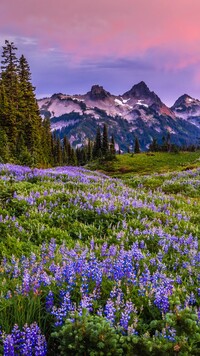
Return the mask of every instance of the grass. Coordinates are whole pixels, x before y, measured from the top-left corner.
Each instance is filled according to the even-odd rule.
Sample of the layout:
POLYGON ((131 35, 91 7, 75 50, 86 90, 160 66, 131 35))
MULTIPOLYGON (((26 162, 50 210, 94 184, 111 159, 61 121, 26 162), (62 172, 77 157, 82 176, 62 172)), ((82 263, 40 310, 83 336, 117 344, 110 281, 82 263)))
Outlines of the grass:
MULTIPOLYGON (((76 340, 80 336, 80 345, 91 347, 88 337, 85 343, 85 324, 79 324, 80 328, 74 328, 69 312, 80 311, 83 316, 84 306, 88 307, 89 318, 96 321, 97 329, 89 326, 94 337, 97 330, 102 330, 103 322, 114 317, 113 332, 119 340, 123 340, 123 355, 174 355, 175 346, 181 349, 180 355, 200 355, 200 326, 197 322, 200 305, 199 283, 200 229, 200 169, 190 169, 200 165, 199 153, 171 154, 159 153, 152 156, 144 154, 118 156, 115 161, 108 163, 107 169, 113 169, 112 174, 118 174, 123 180, 105 178, 99 174, 86 171, 79 167, 53 168, 52 173, 30 169, 8 165, 0 167, 0 257, 3 261, 0 265, 0 329, 8 335, 17 323, 22 331, 23 325, 37 322, 48 343, 48 355, 58 355, 58 344, 63 345, 61 340, 55 341, 53 336, 55 331, 59 331, 60 326, 69 317, 69 327, 64 335, 66 344, 73 347, 78 344, 70 339, 73 332, 76 340), (128 327, 135 329, 135 333, 127 336, 128 327), (130 172, 123 172, 125 163, 130 172), (119 324, 123 329, 121 335, 118 328, 119 324), (102 313, 104 319, 95 318, 102 313), (126 352, 130 345, 130 352, 126 352)), ((0 355, 3 354, 3 342, 0 336, 0 355)), ((111 335, 105 331, 105 340, 111 335)), ((67 350, 64 354, 79 354, 71 352, 67 350)), ((96 348, 93 354, 97 354, 96 348)))
POLYGON ((108 162, 96 162, 89 165, 89 169, 96 169, 110 176, 120 178, 126 177, 130 177, 134 174, 135 175, 146 175, 156 173, 165 173, 175 171, 182 171, 196 168, 200 166, 200 151, 195 152, 168 153, 164 152, 148 153, 133 154, 129 154, 117 155, 115 160, 108 162))

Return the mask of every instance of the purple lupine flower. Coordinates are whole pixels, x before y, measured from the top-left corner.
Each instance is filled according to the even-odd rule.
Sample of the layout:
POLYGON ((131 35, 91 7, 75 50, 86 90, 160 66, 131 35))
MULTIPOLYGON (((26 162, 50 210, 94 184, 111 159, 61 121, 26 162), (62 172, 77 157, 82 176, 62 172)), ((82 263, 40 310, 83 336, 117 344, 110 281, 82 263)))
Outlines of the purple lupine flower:
POLYGON ((110 299, 108 299, 106 305, 105 304, 104 314, 106 315, 106 319, 112 324, 114 324, 115 318, 115 314, 116 310, 114 306, 114 302, 110 299))
POLYGON ((93 305, 91 296, 83 295, 83 296, 80 302, 80 312, 81 314, 83 309, 87 309, 90 313, 93 309, 93 305))
POLYGON ((52 291, 49 291, 48 295, 46 296, 46 300, 45 307, 46 305, 46 309, 49 313, 52 309, 54 304, 54 295, 52 291))
POLYGON ((61 308, 58 308, 54 306, 51 311, 51 314, 55 316, 56 321, 55 322, 55 326, 60 326, 63 324, 64 320, 69 312, 73 311, 74 309, 74 308, 71 301, 70 297, 70 293, 68 292, 66 292, 63 298, 63 301, 60 307, 61 308))
POLYGON ((166 289, 162 287, 160 287, 156 289, 154 303, 162 312, 166 313, 169 309, 169 301, 168 296, 166 292, 166 289))
POLYGON ((15 350, 16 352, 20 352, 22 345, 22 332, 20 330, 18 325, 16 324, 15 324, 12 330, 12 331, 11 335, 12 334, 15 350))
POLYGON ((45 356, 47 353, 47 343, 45 338, 44 335, 40 334, 38 334, 37 337, 35 347, 35 356, 45 356))
POLYGON ((4 356, 15 356, 14 343, 13 336, 9 334, 10 335, 8 335, 4 338, 3 339, 3 346, 4 356))
POLYGON ((128 324, 131 317, 131 313, 134 311, 134 307, 132 302, 131 301, 127 301, 125 305, 124 309, 121 314, 120 322, 120 326, 125 330, 127 331, 128 329, 128 324))
POLYGON ((195 296, 193 292, 192 291, 189 297, 189 305, 195 305, 196 301, 196 300, 195 296))
POLYGON ((31 287, 31 278, 30 271, 27 269, 24 270, 24 271, 22 283, 22 291, 23 295, 27 295, 26 296, 29 294, 31 287))
POLYGON ((45 338, 41 333, 40 329, 36 323, 29 325, 25 325, 23 328, 23 331, 20 331, 18 326, 16 324, 14 327, 11 334, 3 335, 3 344, 4 356, 12 356, 16 355, 27 356, 45 356, 47 353, 47 344, 45 338))

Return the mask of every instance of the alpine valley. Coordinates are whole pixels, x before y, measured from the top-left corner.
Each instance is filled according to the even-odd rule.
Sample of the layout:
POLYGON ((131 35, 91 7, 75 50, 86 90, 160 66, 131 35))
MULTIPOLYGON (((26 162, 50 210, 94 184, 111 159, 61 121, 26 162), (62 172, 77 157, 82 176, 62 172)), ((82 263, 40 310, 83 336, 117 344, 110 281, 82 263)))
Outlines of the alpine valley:
POLYGON ((93 85, 90 91, 83 95, 77 95, 55 94, 48 98, 39 99, 38 104, 42 117, 49 117, 51 122, 51 129, 62 139, 66 134, 72 145, 76 147, 87 142, 88 138, 94 139, 98 125, 102 128, 105 122, 108 127, 109 136, 114 135, 117 149, 126 152, 128 147, 132 146, 135 138, 137 135, 142 150, 147 150, 149 145, 154 137, 159 144, 167 134, 170 134, 170 142, 180 146, 195 145, 199 144, 200 138, 200 101, 185 94, 179 98, 171 108, 167 107, 154 92, 150 90, 146 84, 142 81, 123 94, 117 96, 110 93, 101 86, 97 85, 93 85))

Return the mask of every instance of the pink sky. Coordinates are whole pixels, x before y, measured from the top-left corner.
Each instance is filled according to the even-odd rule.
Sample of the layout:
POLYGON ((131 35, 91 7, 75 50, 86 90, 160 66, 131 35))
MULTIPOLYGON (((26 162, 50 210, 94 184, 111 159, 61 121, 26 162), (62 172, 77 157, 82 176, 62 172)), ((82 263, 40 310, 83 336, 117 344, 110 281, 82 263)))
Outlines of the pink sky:
POLYGON ((128 89, 138 81, 143 80, 164 99, 173 102, 177 96, 186 92, 200 99, 200 0, 102 0, 98 1, 90 0, 39 0, 0 0, 0 44, 3 45, 5 39, 14 40, 19 49, 28 58, 37 87, 37 94, 52 93, 56 91, 71 92, 83 92, 93 83, 99 81, 109 90, 118 93, 128 89))

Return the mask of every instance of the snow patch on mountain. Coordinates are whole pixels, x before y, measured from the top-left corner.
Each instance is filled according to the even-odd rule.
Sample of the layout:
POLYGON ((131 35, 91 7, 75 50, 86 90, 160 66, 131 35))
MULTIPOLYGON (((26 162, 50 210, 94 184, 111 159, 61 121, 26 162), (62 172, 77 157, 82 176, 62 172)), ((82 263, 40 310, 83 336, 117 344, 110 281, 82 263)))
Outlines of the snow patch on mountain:
POLYGON ((122 101, 118 99, 114 99, 115 103, 118 105, 120 105, 125 106, 125 105, 122 101))
POLYGON ((64 127, 66 127, 74 125, 76 122, 77 124, 77 120, 68 120, 64 121, 60 121, 56 123, 52 123, 51 126, 51 131, 57 130, 61 130, 64 127))
POLYGON ((117 143, 122 150, 126 150, 133 140, 132 135, 136 132, 144 150, 151 141, 151 137, 157 137, 158 143, 167 132, 172 133, 176 138, 176 144, 188 144, 192 142, 196 142, 198 135, 200 138, 200 101, 184 95, 178 99, 172 108, 168 108, 155 93, 151 91, 144 82, 140 82, 127 92, 121 95, 113 95, 100 86, 94 85, 89 92, 83 95, 75 94, 76 95, 56 94, 49 98, 38 99, 38 103, 42 117, 50 117, 52 130, 60 131, 61 139, 65 133, 75 146, 83 141, 84 137, 94 139, 96 130, 98 125, 102 128, 104 123, 107 123, 110 134, 114 134, 117 143))
POLYGON ((53 117, 58 117, 64 114, 67 114, 72 112, 76 112, 82 115, 83 113, 83 112, 79 105, 70 101, 71 102, 65 101, 64 102, 57 100, 53 101, 52 101, 50 105, 49 104, 47 109, 50 113, 52 118, 53 117))
POLYGON ((126 99, 124 99, 121 97, 122 102, 125 104, 130 100, 130 98, 126 99))
POLYGON ((150 106, 142 102, 145 101, 143 99, 139 99, 136 103, 136 105, 140 105, 145 107, 147 108, 150 106))
POLYGON ((84 102, 86 100, 74 97, 72 97, 72 100, 75 100, 80 102, 84 102))
POLYGON ((99 119, 101 117, 97 114, 96 114, 94 110, 87 109, 85 112, 85 114, 90 115, 92 115, 95 119, 99 119))

